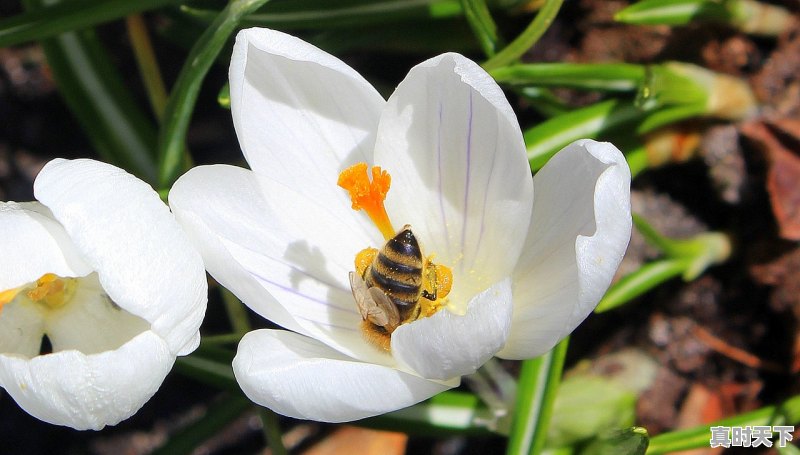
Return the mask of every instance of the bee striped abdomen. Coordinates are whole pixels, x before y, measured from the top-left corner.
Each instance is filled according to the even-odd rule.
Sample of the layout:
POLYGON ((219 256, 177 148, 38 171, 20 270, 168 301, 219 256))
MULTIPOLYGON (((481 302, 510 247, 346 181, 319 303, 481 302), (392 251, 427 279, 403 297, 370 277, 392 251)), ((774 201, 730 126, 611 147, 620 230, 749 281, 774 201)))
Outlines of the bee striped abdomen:
POLYGON ((398 308, 402 320, 418 317, 413 313, 419 311, 418 303, 421 293, 423 262, 421 250, 417 241, 410 229, 405 229, 396 236, 388 241, 376 257, 372 264, 366 272, 364 278, 368 287, 374 286, 384 291, 398 308))

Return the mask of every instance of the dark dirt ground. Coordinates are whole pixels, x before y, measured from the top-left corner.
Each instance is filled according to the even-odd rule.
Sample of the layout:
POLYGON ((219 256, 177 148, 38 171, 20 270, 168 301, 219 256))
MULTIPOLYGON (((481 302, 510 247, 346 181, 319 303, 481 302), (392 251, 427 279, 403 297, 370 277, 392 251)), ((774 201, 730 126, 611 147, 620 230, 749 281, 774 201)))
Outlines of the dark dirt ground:
MULTIPOLYGON (((611 15, 629 2, 617 0, 584 0, 567 2, 552 28, 525 59, 529 61, 625 62, 644 63, 681 59, 748 80, 762 106, 757 117, 736 123, 693 122, 687 126, 703 133, 693 159, 642 173, 633 183, 633 209, 667 236, 685 237, 709 230, 727 233, 735 244, 731 258, 688 284, 674 279, 619 310, 590 317, 573 336, 567 362, 600 357, 630 346, 654 358, 659 366, 653 385, 638 399, 637 422, 651 433, 696 425, 757 408, 800 393, 800 329, 800 229, 800 24, 776 39, 754 38, 722 26, 639 27, 614 24, 611 15)), ((40 47, 34 44, 0 49, 0 200, 32 200, 32 181, 43 164, 51 158, 96 156, 59 96, 40 47)), ((173 373, 155 397, 133 418, 101 433, 79 432, 44 424, 28 416, 0 391, 0 440, 3 448, 19 447, 29 454, 61 453, 126 454, 148 453, 186 422, 195 420, 224 393, 173 373)), ((356 447, 376 453, 418 453, 453 454, 502 453, 506 442, 501 438, 470 440, 463 438, 427 439, 282 419, 286 442, 314 453, 332 453, 331 448, 356 447)), ((215 106, 216 92, 226 79, 226 68, 219 64, 208 77, 190 132, 190 145, 199 162, 232 162, 240 159, 228 112, 215 106)), ((259 418, 248 412, 194 452, 206 454, 259 453, 263 444, 259 418)), ((100 28, 125 74, 136 75, 123 27, 111 25, 100 28)), ((628 272, 658 255, 635 231, 621 273, 628 272)), ((204 334, 225 332, 224 313, 212 296, 204 334)), ((357 68, 381 76, 381 66, 369 55, 353 52, 341 56, 357 68)), ((161 62, 181 62, 184 50, 155 38, 161 62)), ((598 95, 559 90, 568 102, 578 105, 595 101, 598 95)), ((399 55, 392 65, 408 68, 421 56, 399 55)), ((18 12, 16 2, 0 1, 0 17, 18 12)), ((391 88, 404 70, 392 72, 384 83, 391 88)), ((164 65, 166 78, 172 80, 180 67, 164 65)), ((536 117, 528 112, 521 116, 523 126, 533 124, 536 117)), ((797 14, 800 4, 796 0, 781 3, 797 14)), ((147 17, 152 25, 163 19, 156 15, 147 17)), ((141 91, 137 81, 132 78, 131 89, 141 91)), ((711 449, 692 453, 719 452, 711 449)))

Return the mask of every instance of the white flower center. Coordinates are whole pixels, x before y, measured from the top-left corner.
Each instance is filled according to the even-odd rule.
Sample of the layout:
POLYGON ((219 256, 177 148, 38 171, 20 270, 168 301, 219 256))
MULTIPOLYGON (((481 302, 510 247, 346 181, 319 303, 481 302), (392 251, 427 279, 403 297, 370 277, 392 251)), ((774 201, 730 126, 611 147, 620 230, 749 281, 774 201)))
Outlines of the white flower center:
POLYGON ((101 286, 97 273, 92 273, 84 277, 62 277, 49 273, 30 283, 10 290, 0 291, 0 353, 22 355, 28 357, 39 355, 42 350, 43 337, 47 336, 53 352, 70 349, 75 349, 87 354, 92 354, 115 349, 150 327, 147 321, 124 310, 114 303, 101 286))

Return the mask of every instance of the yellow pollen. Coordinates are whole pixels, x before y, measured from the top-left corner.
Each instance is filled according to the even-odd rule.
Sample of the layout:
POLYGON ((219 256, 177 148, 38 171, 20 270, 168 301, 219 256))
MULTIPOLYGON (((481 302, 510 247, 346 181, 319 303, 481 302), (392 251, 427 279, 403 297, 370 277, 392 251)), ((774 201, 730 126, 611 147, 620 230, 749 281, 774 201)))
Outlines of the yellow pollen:
POLYGON ((369 179, 368 167, 366 163, 360 162, 346 169, 340 173, 337 184, 349 192, 353 210, 364 210, 383 235, 386 240, 393 238, 396 234, 384 206, 384 201, 391 184, 391 177, 387 171, 383 171, 379 166, 372 166, 372 180, 369 179))
POLYGON ((38 279, 33 287, 28 290, 26 294, 31 301, 44 303, 51 307, 59 307, 65 304, 71 296, 74 289, 73 283, 76 279, 62 278, 51 273, 47 273, 38 279))
POLYGON ((2 312, 3 306, 9 303, 14 300, 16 296, 22 289, 21 286, 20 288, 16 288, 3 291, 0 291, 0 312, 2 312))

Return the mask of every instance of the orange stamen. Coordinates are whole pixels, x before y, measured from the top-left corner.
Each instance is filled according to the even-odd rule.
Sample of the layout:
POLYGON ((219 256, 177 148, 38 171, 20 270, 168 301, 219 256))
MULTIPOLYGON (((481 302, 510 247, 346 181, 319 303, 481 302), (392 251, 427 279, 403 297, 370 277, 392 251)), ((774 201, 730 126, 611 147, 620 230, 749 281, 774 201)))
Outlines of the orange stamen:
POLYGON ((372 181, 369 180, 368 167, 366 163, 361 162, 349 167, 340 173, 337 184, 349 192, 352 204, 352 209, 357 211, 363 209, 387 240, 395 236, 396 232, 392 226, 384 206, 384 201, 391 183, 391 177, 388 172, 384 171, 378 166, 372 166, 372 181))

